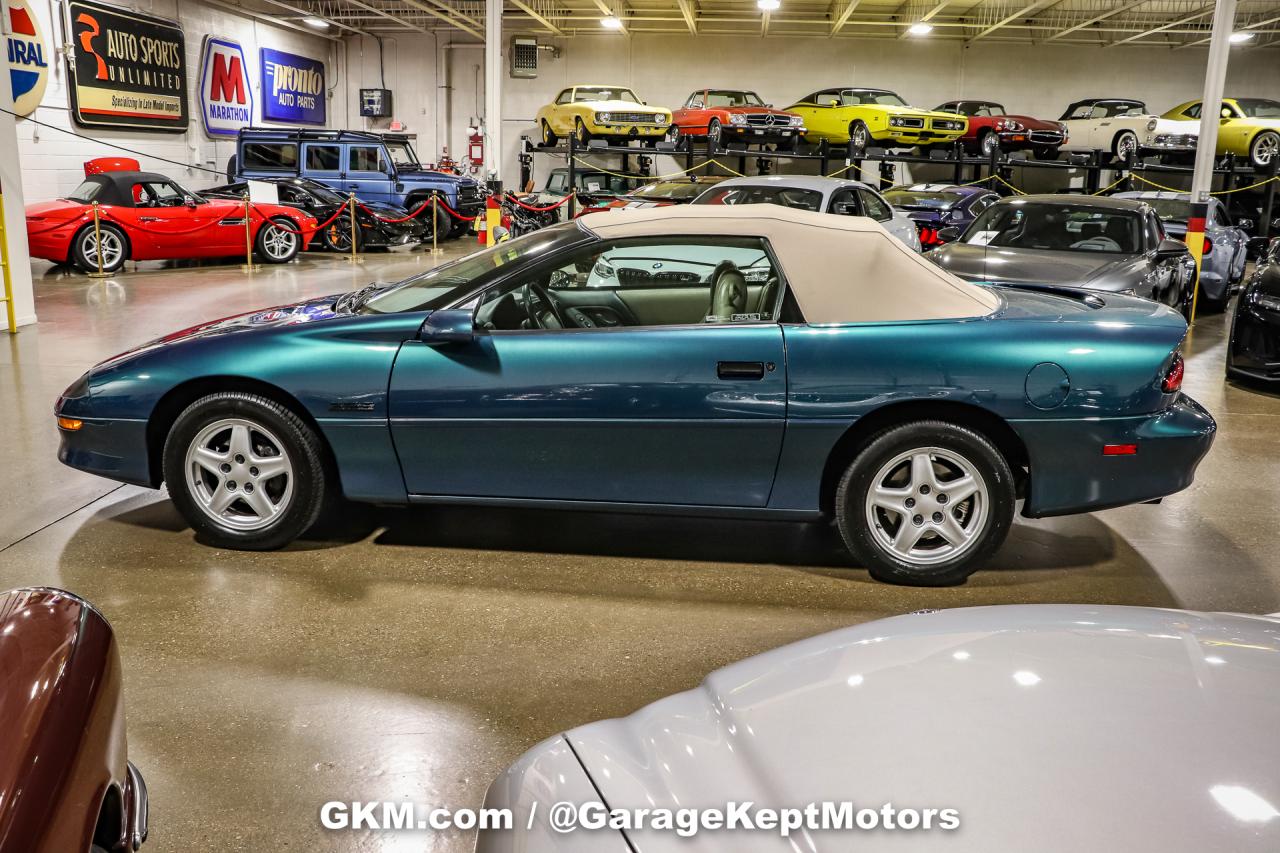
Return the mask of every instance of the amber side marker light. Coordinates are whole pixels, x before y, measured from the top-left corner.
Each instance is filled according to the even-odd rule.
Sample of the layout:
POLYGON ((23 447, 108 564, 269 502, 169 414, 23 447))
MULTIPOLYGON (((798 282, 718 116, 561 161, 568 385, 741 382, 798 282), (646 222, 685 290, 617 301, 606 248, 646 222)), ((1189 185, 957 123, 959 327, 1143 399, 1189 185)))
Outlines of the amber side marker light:
POLYGON ((59 416, 57 418, 57 424, 60 429, 71 431, 77 431, 81 429, 83 425, 82 421, 78 419, 59 416))
POLYGON ((1111 444, 1103 446, 1103 456, 1119 456, 1136 455, 1138 448, 1137 444, 1111 444))

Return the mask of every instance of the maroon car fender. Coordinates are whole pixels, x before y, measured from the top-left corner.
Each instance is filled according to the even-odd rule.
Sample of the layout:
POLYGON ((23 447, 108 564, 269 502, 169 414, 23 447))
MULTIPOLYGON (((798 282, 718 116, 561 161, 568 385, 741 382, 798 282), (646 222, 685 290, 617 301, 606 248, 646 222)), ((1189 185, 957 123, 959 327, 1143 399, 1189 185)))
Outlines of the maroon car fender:
POLYGON ((146 792, 140 776, 128 762, 119 655, 111 627, 97 610, 80 598, 58 589, 19 589, 0 594, 0 732, 0 853, 83 853, 96 844, 113 851, 135 851, 146 837, 146 792))

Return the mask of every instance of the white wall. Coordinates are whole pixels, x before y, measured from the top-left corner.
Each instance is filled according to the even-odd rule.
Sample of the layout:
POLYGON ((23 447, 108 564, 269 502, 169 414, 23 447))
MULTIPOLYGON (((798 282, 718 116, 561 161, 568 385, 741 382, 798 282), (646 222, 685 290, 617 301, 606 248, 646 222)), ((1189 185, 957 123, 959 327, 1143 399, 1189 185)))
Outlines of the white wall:
MULTIPOLYGON (((213 141, 204 133, 197 89, 200 75, 200 51, 205 33, 239 40, 244 50, 259 117, 262 103, 258 56, 259 46, 272 47, 323 60, 326 65, 326 83, 330 88, 328 108, 331 126, 346 115, 345 88, 340 83, 343 70, 343 44, 286 28, 272 25, 191 0, 157 0, 128 7, 180 22, 185 32, 190 122, 188 131, 181 134, 88 129, 75 126, 70 116, 66 65, 60 56, 50 63, 51 78, 42 102, 31 117, 44 123, 71 130, 95 140, 114 143, 182 163, 223 171, 235 148, 234 138, 213 141)), ((83 178, 83 161, 123 152, 19 119, 18 125, 19 151, 22 160, 24 193, 27 203, 55 198, 74 189, 83 178)), ((143 156, 139 158, 144 169, 162 172, 196 189, 226 181, 217 175, 176 166, 143 156)), ((32 3, 51 53, 57 44, 62 28, 52 17, 59 7, 50 0, 36 0, 32 3)))

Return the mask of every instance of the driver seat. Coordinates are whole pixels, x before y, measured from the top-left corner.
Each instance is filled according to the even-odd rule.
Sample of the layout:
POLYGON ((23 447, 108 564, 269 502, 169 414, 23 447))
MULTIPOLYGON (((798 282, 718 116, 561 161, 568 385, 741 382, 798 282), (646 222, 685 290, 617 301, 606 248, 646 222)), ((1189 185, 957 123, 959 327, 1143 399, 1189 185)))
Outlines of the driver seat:
POLYGON ((748 294, 747 284, 744 276, 733 262, 727 260, 716 266, 711 275, 711 287, 710 304, 705 321, 713 323, 731 322, 734 315, 746 313, 748 294))

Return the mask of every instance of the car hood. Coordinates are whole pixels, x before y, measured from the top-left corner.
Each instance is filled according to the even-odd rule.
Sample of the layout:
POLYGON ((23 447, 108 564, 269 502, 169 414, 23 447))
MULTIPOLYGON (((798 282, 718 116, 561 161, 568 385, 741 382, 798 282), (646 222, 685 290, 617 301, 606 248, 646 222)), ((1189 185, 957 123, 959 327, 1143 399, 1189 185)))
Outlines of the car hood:
POLYGON ((1051 130, 1056 131, 1060 130, 1060 126, 1058 122, 1041 119, 1023 115, 1004 115, 996 119, 1003 118, 1013 120, 1023 124, 1029 130, 1051 130))
POLYGON ((929 253, 927 257, 948 271, 966 280, 980 282, 1035 283, 1070 285, 1115 290, 1124 290, 1134 287, 1135 281, 1129 281, 1143 263, 1142 255, 1060 251, 1027 250, 985 247, 962 243, 951 243, 929 253))
POLYGON ((585 101, 580 104, 596 112, 635 112, 657 114, 664 114, 668 112, 665 108, 657 107, 620 100, 609 100, 607 101, 585 101))
POLYGON ((781 109, 771 107, 759 106, 742 106, 738 107, 713 107, 705 108, 709 111, 721 111, 732 114, 768 114, 789 116, 794 114, 781 109))
MULTIPOLYGON (((715 672, 698 688, 654 703, 628 717, 570 730, 566 737, 605 802, 612 808, 704 808, 749 801, 759 806, 804 808, 808 803, 852 802, 856 808, 957 808, 961 830, 877 834, 873 846, 912 851, 968 851, 1191 850, 1274 851, 1280 836, 1274 807, 1280 805, 1280 739, 1275 738, 1280 712, 1272 698, 1280 686, 1280 623, 1272 619, 1139 608, 1042 605, 975 608, 916 614, 873 622, 795 643, 715 672)), ((631 848, 651 853, 702 851, 844 851, 856 845, 848 833, 704 832, 685 840, 670 832, 630 831, 631 848)))
POLYGON ((478 183, 473 179, 449 173, 419 168, 397 169, 397 175, 400 179, 409 178, 430 179, 461 186, 478 183))

